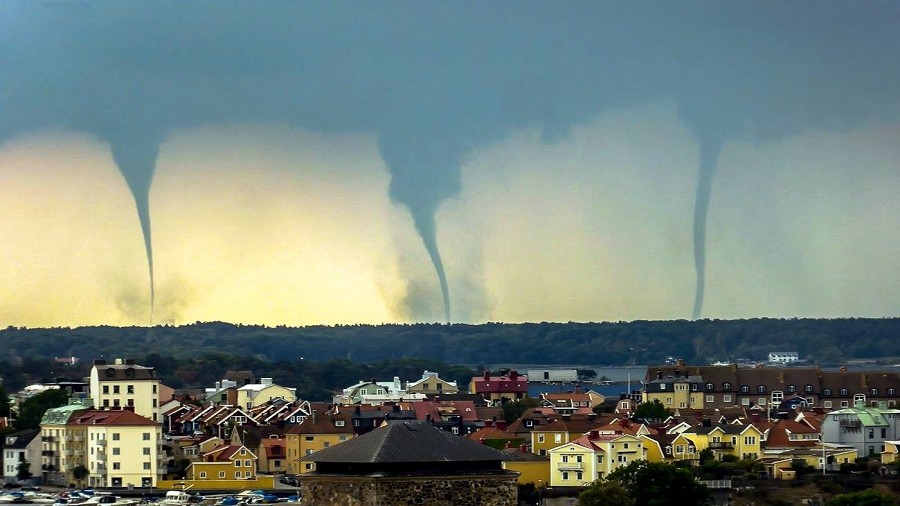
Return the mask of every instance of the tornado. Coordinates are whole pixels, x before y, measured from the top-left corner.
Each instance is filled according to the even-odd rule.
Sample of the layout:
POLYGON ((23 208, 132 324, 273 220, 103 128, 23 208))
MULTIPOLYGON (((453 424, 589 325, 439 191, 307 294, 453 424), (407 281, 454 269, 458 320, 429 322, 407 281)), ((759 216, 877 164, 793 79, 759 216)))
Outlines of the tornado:
POLYGON ((695 204, 693 229, 694 241, 694 259, 696 274, 695 300, 692 315, 693 321, 701 318, 705 287, 706 237, 707 216, 712 190, 712 183, 718 159, 723 143, 720 138, 711 136, 702 136, 699 142, 699 173, 695 204))
POLYGON ((444 318, 447 323, 451 323, 451 315, 449 293, 449 288, 436 238, 436 225, 434 213, 412 212, 415 227, 429 255, 439 280, 443 301, 444 318))
POLYGON ((130 136, 125 139, 113 139, 110 144, 114 161, 127 184, 133 197, 143 236, 148 266, 150 296, 149 319, 149 325, 153 326, 153 314, 155 299, 154 269, 149 201, 149 196, 155 169, 160 143, 156 137, 148 138, 141 136, 130 136))

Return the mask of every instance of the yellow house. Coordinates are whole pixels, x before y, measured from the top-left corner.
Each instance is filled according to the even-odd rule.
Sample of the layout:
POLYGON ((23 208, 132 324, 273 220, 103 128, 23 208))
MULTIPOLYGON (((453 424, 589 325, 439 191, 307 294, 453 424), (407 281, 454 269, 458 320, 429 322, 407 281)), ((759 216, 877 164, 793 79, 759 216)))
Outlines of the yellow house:
POLYGON ((681 434, 660 434, 658 435, 639 435, 643 442, 644 453, 645 459, 651 462, 664 462, 668 463, 687 462, 695 466, 699 460, 699 455, 695 443, 681 434))
MULTIPOLYGON (((243 445, 221 445, 203 455, 203 461, 194 462, 188 466, 186 473, 187 480, 200 481, 208 480, 212 481, 227 480, 255 480, 257 456, 243 445)), ((242 488, 239 483, 235 488, 242 488)))
POLYGON ((422 378, 414 382, 407 383, 406 391, 409 393, 418 393, 430 396, 439 396, 443 394, 453 394, 458 393, 459 389, 455 381, 449 381, 439 378, 438 373, 425 370, 423 374, 422 378))
MULTIPOLYGON (((857 450, 853 447, 832 445, 828 444, 791 448, 770 448, 765 450, 763 454, 763 461, 772 462, 783 459, 788 459, 789 463, 801 459, 806 465, 821 471, 823 464, 828 471, 839 471, 841 464, 853 463, 858 457, 857 450)), ((773 467, 770 471, 770 477, 782 477, 773 473, 779 470, 773 467)), ((767 463, 767 470, 771 467, 767 463)))
POLYGON ((550 486, 585 486, 596 480, 607 476, 616 469, 644 458, 643 442, 640 437, 624 434, 600 434, 596 431, 592 431, 587 434, 550 450, 550 486))
POLYGON ((509 448, 502 450, 507 455, 502 464, 503 469, 514 471, 519 473, 518 483, 521 485, 532 483, 538 488, 550 486, 550 460, 548 456, 541 456, 528 451, 523 447, 517 448, 509 448))
POLYGON ((349 413, 330 413, 320 416, 315 410, 313 413, 300 424, 291 428, 285 435, 287 473, 292 474, 299 474, 314 471, 314 462, 299 462, 300 458, 313 453, 348 440, 354 436, 351 417, 349 413))
POLYGON ((645 383, 641 402, 649 402, 658 401, 666 408, 671 410, 680 409, 703 409, 704 382, 701 376, 677 375, 663 376, 661 372, 657 372, 657 378, 645 383))
POLYGON ((261 378, 260 383, 256 384, 249 384, 242 386, 237 389, 237 399, 236 403, 238 407, 249 409, 263 405, 270 402, 275 399, 284 399, 285 401, 292 402, 296 401, 296 389, 281 386, 274 384, 272 378, 261 378))
POLYGON ((708 448, 712 450, 715 458, 720 461, 725 455, 731 455, 739 459, 759 459, 761 455, 761 438, 762 434, 754 425, 724 424, 702 424, 682 432, 684 437, 693 442, 698 452, 708 448))
POLYGON ((884 450, 881 454, 881 461, 883 465, 892 464, 898 461, 898 449, 900 449, 900 441, 885 441, 884 450))
POLYGON ((531 451, 539 455, 548 455, 550 450, 564 444, 579 438, 583 435, 603 424, 596 417, 574 415, 542 425, 537 426, 530 432, 531 442, 531 451))

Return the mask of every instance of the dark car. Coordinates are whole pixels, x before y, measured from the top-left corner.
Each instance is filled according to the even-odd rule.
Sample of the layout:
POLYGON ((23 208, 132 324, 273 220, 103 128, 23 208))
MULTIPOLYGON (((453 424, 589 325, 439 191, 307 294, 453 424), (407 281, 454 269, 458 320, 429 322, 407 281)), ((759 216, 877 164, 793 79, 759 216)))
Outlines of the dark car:
POLYGON ((40 488, 41 487, 28 485, 29 486, 23 486, 22 485, 21 490, 26 491, 39 491, 42 489, 40 488))
POLYGON ((20 484, 11 482, 8 482, 3 484, 3 488, 6 489, 20 488, 21 486, 20 484))

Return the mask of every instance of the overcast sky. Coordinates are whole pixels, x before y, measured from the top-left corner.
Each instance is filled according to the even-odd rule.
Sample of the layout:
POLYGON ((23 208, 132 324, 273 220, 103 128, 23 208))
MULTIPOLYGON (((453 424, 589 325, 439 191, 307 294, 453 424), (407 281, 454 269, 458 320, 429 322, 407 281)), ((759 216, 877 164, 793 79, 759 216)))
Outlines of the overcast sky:
POLYGON ((583 321, 693 318, 896 316, 900 313, 900 2, 446 2, 12 1, 0 6, 0 326, 147 325, 165 323, 217 320, 275 325, 433 321, 583 321))

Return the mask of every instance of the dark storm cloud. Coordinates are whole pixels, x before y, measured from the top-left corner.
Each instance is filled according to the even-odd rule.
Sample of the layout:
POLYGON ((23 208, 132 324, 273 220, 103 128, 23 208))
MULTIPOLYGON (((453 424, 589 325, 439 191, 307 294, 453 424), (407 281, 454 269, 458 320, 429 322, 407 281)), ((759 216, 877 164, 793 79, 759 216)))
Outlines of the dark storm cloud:
POLYGON ((731 139, 772 140, 814 129, 844 130, 868 121, 898 121, 900 5, 894 2, 755 2, 751 3, 687 2, 668 3, 542 2, 191 2, 14 2, 0 4, 0 142, 16 134, 51 126, 91 132, 110 143, 113 155, 135 198, 152 276, 149 194, 158 146, 173 129, 236 121, 279 121, 318 131, 374 132, 391 174, 390 197, 409 211, 440 281, 445 318, 450 320, 450 292, 440 255, 435 214, 440 205, 460 191, 460 164, 471 150, 497 141, 518 127, 537 126, 548 143, 601 112, 670 97, 678 101, 683 121, 696 136, 700 151, 700 169, 694 229, 697 287, 694 317, 701 316, 705 257, 705 222, 719 150, 731 139))

